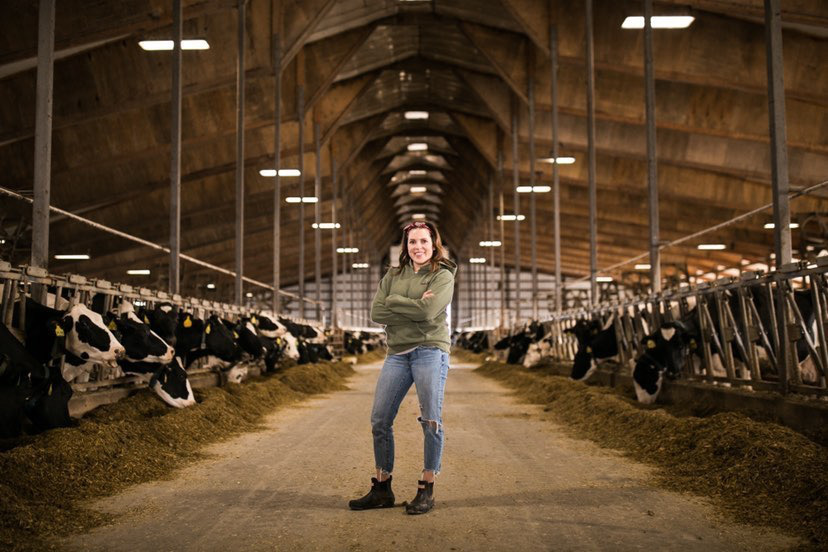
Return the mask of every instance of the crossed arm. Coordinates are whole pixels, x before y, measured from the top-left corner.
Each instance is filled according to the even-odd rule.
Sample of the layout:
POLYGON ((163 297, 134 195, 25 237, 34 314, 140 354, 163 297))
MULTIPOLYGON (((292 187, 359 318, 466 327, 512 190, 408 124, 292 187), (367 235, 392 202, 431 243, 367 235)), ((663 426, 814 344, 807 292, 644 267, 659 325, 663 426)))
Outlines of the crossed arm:
POLYGON ((412 299, 395 294, 387 294, 388 281, 384 278, 381 282, 372 304, 371 319, 375 322, 387 325, 403 324, 431 320, 444 310, 450 301, 453 294, 453 277, 449 271, 440 271, 431 283, 430 289, 426 290, 420 299, 412 299))

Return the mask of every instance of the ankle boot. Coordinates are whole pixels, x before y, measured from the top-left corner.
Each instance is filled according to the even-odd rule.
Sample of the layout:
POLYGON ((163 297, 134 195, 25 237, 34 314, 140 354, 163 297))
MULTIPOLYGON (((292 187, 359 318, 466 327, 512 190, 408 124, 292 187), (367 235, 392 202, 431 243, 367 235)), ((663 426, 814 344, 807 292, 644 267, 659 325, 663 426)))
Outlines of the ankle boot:
POLYGON ((405 509, 407 514, 411 514, 413 515, 426 513, 432 509, 434 505, 433 490, 434 483, 420 480, 418 483, 418 488, 416 497, 411 502, 406 504, 405 509))
POLYGON ((391 484, 392 476, 389 476, 387 480, 380 482, 375 478, 371 478, 372 484, 371 491, 361 498, 349 501, 349 507, 353 510, 362 510, 378 508, 389 508, 394 506, 395 501, 395 497, 391 488, 391 484))

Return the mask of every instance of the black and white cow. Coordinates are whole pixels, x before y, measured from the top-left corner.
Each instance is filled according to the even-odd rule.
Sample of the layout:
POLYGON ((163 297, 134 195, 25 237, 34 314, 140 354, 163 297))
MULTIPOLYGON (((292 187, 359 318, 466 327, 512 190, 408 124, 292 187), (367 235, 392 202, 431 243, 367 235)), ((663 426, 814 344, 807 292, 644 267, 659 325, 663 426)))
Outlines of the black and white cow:
POLYGON ((31 378, 36 377, 41 380, 48 379, 48 369, 28 352, 24 346, 11 332, 5 325, 0 324, 0 438, 12 438, 21 434, 24 416, 24 406, 31 391, 31 378))
POLYGON ((247 369, 237 365, 241 352, 236 343, 233 334, 216 315, 212 315, 206 321, 196 318, 193 314, 181 311, 179 315, 179 323, 176 329, 176 356, 182 359, 182 364, 187 370, 197 359, 206 358, 209 366, 218 372, 223 383, 227 381, 238 383, 246 376, 247 369))
POLYGON ((564 333, 572 333, 576 338, 578 345, 570 378, 576 381, 586 381, 596 370, 599 362, 615 357, 618 353, 618 349, 615 330, 616 318, 611 316, 603 325, 594 320, 588 321, 579 321, 571 328, 566 329, 564 333))
POLYGON ((684 355, 687 346, 686 335, 686 329, 681 322, 668 322, 663 324, 659 330, 645 337, 641 342, 643 352, 636 361, 632 376, 637 400, 645 404, 652 404, 658 397, 665 377, 674 379, 679 376, 684 355))
POLYGON ((149 383, 149 387, 163 400, 168 404, 177 408, 182 408, 194 405, 196 402, 188 377, 186 370, 182 367, 180 358, 176 357, 173 361, 165 365, 154 373, 149 383))
POLYGON ((503 338, 494 345, 494 349, 499 351, 508 350, 506 362, 509 364, 519 364, 523 363, 526 354, 531 344, 538 342, 544 337, 544 328, 542 324, 534 319, 525 323, 521 330, 512 335, 503 338))

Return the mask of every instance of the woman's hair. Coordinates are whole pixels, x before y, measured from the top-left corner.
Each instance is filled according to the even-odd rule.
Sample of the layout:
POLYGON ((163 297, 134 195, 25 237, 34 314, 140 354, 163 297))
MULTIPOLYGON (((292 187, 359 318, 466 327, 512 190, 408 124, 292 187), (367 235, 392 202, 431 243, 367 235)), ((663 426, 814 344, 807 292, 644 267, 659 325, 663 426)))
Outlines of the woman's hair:
POLYGON ((401 273, 405 266, 411 262, 408 250, 407 244, 409 232, 416 229, 428 229, 432 240, 433 250, 430 262, 430 272, 435 272, 440 269, 440 262, 450 262, 440 236, 439 232, 434 224, 430 222, 417 221, 409 224, 403 228, 401 247, 397 272, 401 273))

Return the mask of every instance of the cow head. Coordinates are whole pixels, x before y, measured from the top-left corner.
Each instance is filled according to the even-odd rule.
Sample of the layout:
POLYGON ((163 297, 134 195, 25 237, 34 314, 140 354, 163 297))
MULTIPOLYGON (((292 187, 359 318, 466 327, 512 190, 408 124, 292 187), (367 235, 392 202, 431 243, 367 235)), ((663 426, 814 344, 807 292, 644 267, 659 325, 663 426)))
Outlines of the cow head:
POLYGON ((237 347, 234 336, 232 331, 228 329, 218 316, 212 315, 207 321, 204 328, 206 349, 212 354, 224 361, 229 362, 237 359, 237 347))
POLYGON ((105 324, 101 315, 89 309, 84 305, 76 304, 67 311, 61 322, 61 326, 65 333, 67 350, 81 359, 104 363, 110 363, 125 356, 125 350, 105 324))
POLYGON ((638 401, 648 404, 654 402, 660 391, 663 377, 675 378, 679 376, 685 348, 685 338, 684 333, 686 329, 681 322, 667 322, 657 331, 647 336, 642 340, 643 352, 637 360, 633 373, 633 377, 638 401))
POLYGON ((186 372, 181 365, 180 359, 175 358, 173 362, 162 367, 152 378, 149 385, 152 390, 165 402, 170 405, 177 408, 182 408, 193 405, 196 403, 192 389, 186 372))
POLYGON ((144 323, 140 321, 134 313, 130 312, 112 320, 109 327, 117 329, 120 334, 120 341, 125 349, 125 359, 131 362, 142 362, 168 364, 173 360, 174 350, 170 345, 154 332, 144 323))

